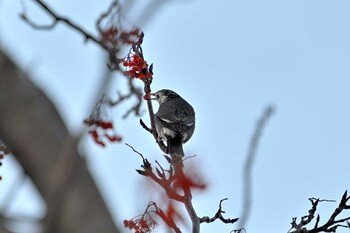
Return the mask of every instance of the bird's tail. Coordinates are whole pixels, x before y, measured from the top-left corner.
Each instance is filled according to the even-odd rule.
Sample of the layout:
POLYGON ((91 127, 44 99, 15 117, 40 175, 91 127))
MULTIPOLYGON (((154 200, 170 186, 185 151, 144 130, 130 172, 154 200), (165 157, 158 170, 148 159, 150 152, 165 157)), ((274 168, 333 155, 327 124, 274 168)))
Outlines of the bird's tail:
POLYGON ((184 155, 183 147, 182 142, 182 141, 180 138, 179 140, 177 139, 171 138, 173 139, 167 140, 167 154, 172 155, 170 156, 175 155, 183 157, 184 155))

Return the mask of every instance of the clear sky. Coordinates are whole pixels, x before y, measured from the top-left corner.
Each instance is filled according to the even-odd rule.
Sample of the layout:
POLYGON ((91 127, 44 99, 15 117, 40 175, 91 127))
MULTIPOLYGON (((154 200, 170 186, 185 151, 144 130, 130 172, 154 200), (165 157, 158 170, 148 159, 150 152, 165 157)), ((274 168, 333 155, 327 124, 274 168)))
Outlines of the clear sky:
MULTIPOLYGON (((256 122, 265 107, 269 104, 275 105, 276 112, 268 123, 260 142, 253 174, 253 206, 251 218, 245 227, 248 232, 288 232, 292 217, 305 215, 310 207, 308 197, 339 200, 344 191, 350 188, 350 112, 349 108, 350 92, 350 2, 346 0, 331 1, 323 0, 255 0, 245 1, 173 0, 163 6, 143 28, 145 36, 143 49, 147 60, 154 63, 154 77, 153 90, 165 88, 173 89, 190 102, 195 109, 197 119, 195 135, 184 147, 188 155, 198 155, 193 159, 209 183, 209 190, 194 195, 194 205, 199 215, 214 215, 221 198, 228 198, 223 207, 227 217, 239 217, 242 209, 242 169, 250 138, 256 122)), ((50 96, 58 108, 71 132, 78 133, 83 127, 82 120, 88 116, 97 95, 96 86, 101 79, 105 68, 103 51, 92 43, 84 43, 82 36, 60 24, 52 31, 35 31, 18 18, 22 9, 20 0, 1 0, 0 5, 0 43, 50 96)), ((118 223, 141 212, 153 197, 142 194, 147 189, 143 180, 135 171, 141 163, 139 157, 123 144, 114 144, 102 150, 88 138, 82 144, 82 150, 88 152, 87 160, 118 223)), ((119 119, 126 109, 126 104, 114 110, 115 122, 125 141, 135 147, 152 161, 156 159, 165 163, 161 153, 151 137, 138 124, 138 118, 130 117, 126 120, 119 119)), ((88 1, 84 0, 68 1, 51 0, 50 5, 58 12, 67 16, 88 30, 94 32, 94 20, 108 6, 110 1, 88 1)), ((30 185, 25 185, 11 209, 12 212, 42 213, 40 202, 26 201, 36 199, 28 194, 30 185)), ((0 185, 0 201, 5 185, 15 181, 17 174, 11 171, 15 164, 5 160, 1 169, 9 171, 0 185)), ((27 11, 32 18, 44 23, 50 21, 30 1, 24 0, 27 11)), ((228 232, 236 227, 217 223, 202 226, 202 232, 228 232)), ((327 219, 335 203, 322 203, 321 221, 327 219)), ((123 83, 116 74, 109 91, 112 96, 123 83)), ((143 5, 133 9, 132 14, 127 16, 130 22, 137 24, 137 16, 142 9, 143 5)))

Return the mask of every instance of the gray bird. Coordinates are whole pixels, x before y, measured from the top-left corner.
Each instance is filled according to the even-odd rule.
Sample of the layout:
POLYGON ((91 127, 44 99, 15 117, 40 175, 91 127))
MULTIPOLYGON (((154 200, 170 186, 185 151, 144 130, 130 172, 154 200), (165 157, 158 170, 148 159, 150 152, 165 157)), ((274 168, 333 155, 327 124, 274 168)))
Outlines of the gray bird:
POLYGON ((173 91, 165 89, 163 89, 151 94, 151 95, 155 97, 150 99, 156 100, 159 104, 159 108, 158 111, 155 115, 154 119, 155 125, 156 130, 158 134, 158 138, 164 140, 167 145, 167 149, 166 154, 175 155, 173 154, 184 156, 182 144, 187 142, 191 137, 195 129, 195 113, 193 107, 185 100, 179 95, 173 91))

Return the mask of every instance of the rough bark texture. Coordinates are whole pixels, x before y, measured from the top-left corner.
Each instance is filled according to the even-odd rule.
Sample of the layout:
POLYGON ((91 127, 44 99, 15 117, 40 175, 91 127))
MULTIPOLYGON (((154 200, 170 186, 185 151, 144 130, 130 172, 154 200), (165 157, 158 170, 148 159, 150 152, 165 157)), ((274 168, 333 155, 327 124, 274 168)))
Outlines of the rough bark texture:
POLYGON ((45 94, 36 87, 20 69, 0 50, 0 138, 11 151, 38 189, 47 205, 47 215, 43 223, 45 232, 66 233, 81 232, 88 233, 105 232, 119 232, 116 227, 89 172, 83 159, 78 153, 76 144, 78 140, 71 137, 57 111, 45 94))

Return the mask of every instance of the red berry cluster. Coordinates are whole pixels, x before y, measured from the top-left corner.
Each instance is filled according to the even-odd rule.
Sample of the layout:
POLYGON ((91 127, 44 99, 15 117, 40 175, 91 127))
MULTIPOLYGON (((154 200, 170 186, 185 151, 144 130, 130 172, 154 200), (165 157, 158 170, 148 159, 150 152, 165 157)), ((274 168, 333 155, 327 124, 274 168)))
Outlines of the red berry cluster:
POLYGON ((108 97, 102 96, 96 104, 89 118, 85 120, 84 119, 84 123, 90 127, 89 133, 95 142, 99 145, 103 147, 107 146, 103 140, 103 139, 107 139, 110 142, 118 142, 122 140, 122 138, 116 135, 116 133, 113 124, 112 119, 106 112, 109 107, 110 107, 109 103, 109 99, 106 98, 108 97))
POLYGON ((125 220, 123 221, 125 228, 128 228, 135 231, 135 233, 150 233, 156 226, 157 224, 151 217, 148 221, 142 217, 143 218, 131 220, 125 220))
POLYGON ((113 27, 111 27, 102 32, 102 36, 103 40, 111 42, 115 41, 116 37, 116 36, 118 32, 117 28, 113 27))
MULTIPOLYGON (((112 122, 110 122, 96 121, 96 124, 94 124, 95 127, 89 131, 89 133, 97 144, 102 145, 100 146, 105 147, 106 145, 102 138, 104 137, 108 139, 111 142, 118 142, 122 140, 122 138, 114 134, 109 134, 104 130, 111 129, 113 130, 113 126, 112 122), (102 131, 102 136, 101 134, 102 131)), ((83 121, 86 123, 88 120, 83 121)))
POLYGON ((137 78, 143 80, 152 78, 152 72, 149 71, 147 62, 140 56, 136 54, 131 55, 130 53, 127 57, 122 60, 122 65, 127 68, 127 71, 124 73, 128 76, 132 78, 137 78))
POLYGON ((103 129, 112 129, 113 127, 113 123, 111 122, 107 122, 100 120, 96 120, 89 118, 91 119, 88 119, 84 120, 84 123, 90 126, 95 125, 97 127, 99 127, 103 129))
POLYGON ((135 43, 138 39, 140 32, 139 28, 135 28, 129 31, 124 31, 121 29, 113 25, 113 26, 110 27, 102 31, 102 37, 103 41, 108 42, 115 47, 121 44, 131 44, 135 43))
POLYGON ((140 29, 138 28, 134 28, 133 30, 129 31, 122 31, 120 34, 120 40, 125 44, 133 44, 137 41, 138 41, 140 33, 140 29))

